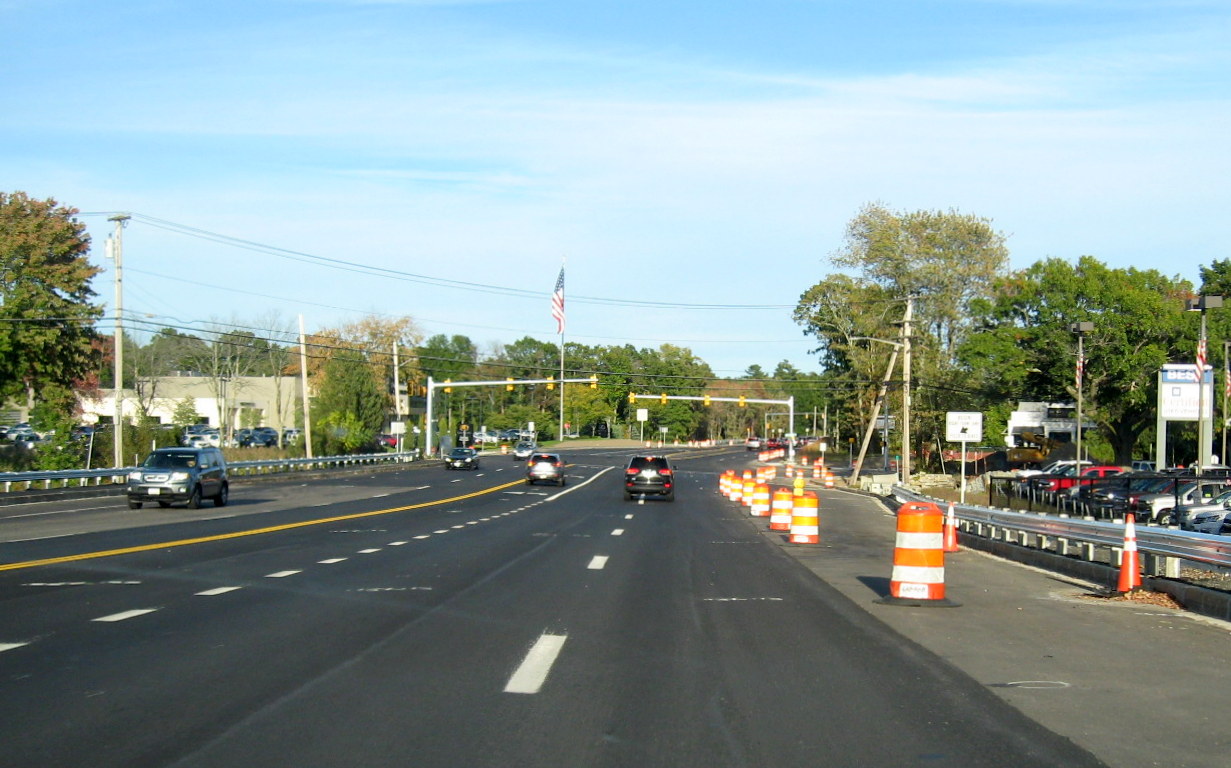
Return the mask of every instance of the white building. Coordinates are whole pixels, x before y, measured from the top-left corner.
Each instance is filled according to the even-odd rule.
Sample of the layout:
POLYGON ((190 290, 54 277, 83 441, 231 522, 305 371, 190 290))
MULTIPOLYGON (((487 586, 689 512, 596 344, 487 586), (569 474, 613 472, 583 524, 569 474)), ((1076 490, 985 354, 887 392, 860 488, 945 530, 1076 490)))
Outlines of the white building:
MULTIPOLYGON (((1025 439, 1023 435, 1028 434, 1060 442, 1074 442, 1076 437, 1076 404, 1069 403, 1019 402, 1018 409, 1012 412, 1007 423, 1005 437, 1005 445, 1010 448, 1023 447, 1031 447, 1032 442, 1025 439)), ((1084 418, 1083 436, 1097 426, 1084 418)))
MULTIPOLYGON (((121 412, 124 420, 131 423, 145 410, 161 423, 171 424, 177 407, 186 399, 191 399, 197 414, 197 422, 220 428, 234 429, 242 427, 267 426, 280 430, 294 426, 302 420, 301 413, 300 380, 296 377, 238 377, 227 379, 193 376, 169 376, 142 380, 136 387, 122 389, 121 412)), ((81 398, 82 421, 87 424, 112 421, 115 410, 113 389, 99 389, 95 398, 81 398)))

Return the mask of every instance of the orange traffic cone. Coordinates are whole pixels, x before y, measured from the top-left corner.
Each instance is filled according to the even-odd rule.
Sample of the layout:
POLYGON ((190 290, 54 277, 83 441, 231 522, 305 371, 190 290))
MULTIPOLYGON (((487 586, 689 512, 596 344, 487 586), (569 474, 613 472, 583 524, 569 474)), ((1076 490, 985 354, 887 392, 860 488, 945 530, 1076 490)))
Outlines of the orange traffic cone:
POLYGON ((944 552, 955 552, 960 551, 957 536, 957 529, 954 502, 949 502, 944 528, 944 543, 943 548, 944 552))
POLYGON ((832 472, 826 472, 824 479, 824 487, 828 489, 834 488, 835 481, 834 476, 832 472))
POLYGON ((1141 586, 1140 569, 1135 528, 1135 515, 1128 512, 1125 516, 1125 526, 1124 543, 1121 560, 1117 591, 1121 593, 1129 592, 1141 586))
POLYGON ((944 514, 936 503, 908 502, 900 507, 897 514, 897 529, 892 576, 890 582, 890 595, 876 601, 883 604, 894 605, 949 607, 958 605, 945 598, 944 556, 943 541, 944 514))

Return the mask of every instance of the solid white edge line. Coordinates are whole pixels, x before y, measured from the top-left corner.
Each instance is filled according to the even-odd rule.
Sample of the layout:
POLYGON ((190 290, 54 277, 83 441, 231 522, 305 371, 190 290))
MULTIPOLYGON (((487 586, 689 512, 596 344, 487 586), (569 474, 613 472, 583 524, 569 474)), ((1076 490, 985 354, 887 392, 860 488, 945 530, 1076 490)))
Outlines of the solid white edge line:
POLYGON ((578 484, 566 487, 567 488, 545 498, 544 501, 553 501, 565 495, 581 488, 596 480, 605 473, 614 469, 613 467, 605 467, 593 476, 578 484))
POLYGON ((20 642, 18 643, 0 643, 0 652, 8 651, 28 645, 30 643, 24 642, 20 642))
POLYGON ((97 622, 116 622, 151 613, 160 609, 158 608, 151 608, 147 609, 136 609, 106 616, 96 618, 91 620, 97 622))
POLYGON ((539 692, 563 646, 568 635, 555 635, 543 633, 529 651, 504 688, 505 693, 534 694, 539 692))

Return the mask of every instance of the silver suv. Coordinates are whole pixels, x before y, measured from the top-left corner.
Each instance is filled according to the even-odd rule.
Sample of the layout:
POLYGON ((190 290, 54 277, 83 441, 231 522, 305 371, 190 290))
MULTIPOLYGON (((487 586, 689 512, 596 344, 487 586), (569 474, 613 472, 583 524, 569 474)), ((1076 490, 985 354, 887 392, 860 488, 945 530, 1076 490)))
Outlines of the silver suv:
POLYGON ((155 503, 164 508, 176 502, 186 502, 189 509, 198 509, 204 499, 210 498, 217 507, 225 506, 229 498, 229 484, 225 460, 220 449, 212 447, 159 448, 149 454, 141 466, 129 473, 127 481, 127 499, 129 509, 141 509, 144 502, 155 503))

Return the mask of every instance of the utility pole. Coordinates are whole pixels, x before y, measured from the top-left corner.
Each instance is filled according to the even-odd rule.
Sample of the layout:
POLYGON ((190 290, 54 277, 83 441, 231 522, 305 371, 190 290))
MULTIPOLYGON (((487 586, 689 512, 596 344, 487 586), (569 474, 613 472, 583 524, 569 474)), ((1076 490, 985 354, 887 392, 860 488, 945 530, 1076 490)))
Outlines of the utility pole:
POLYGON ((117 214, 107 219, 115 223, 114 234, 107 241, 109 254, 114 260, 115 266, 114 373, 113 436, 114 467, 119 468, 125 466, 123 459, 123 344, 122 309, 122 234, 125 223, 132 217, 126 214, 117 214))
POLYGON ((306 457, 313 458, 313 451, 311 435, 306 346, 303 317, 301 313, 298 318, 299 326, 299 336, 300 356, 302 412, 304 427, 303 439, 305 443, 306 457))
POLYGON ((911 325, 913 314, 913 302, 915 297, 912 293, 907 298, 902 330, 903 360, 903 397, 902 414, 903 418, 902 435, 902 441, 903 445, 901 463, 903 485, 909 486, 911 471, 910 409, 911 403, 911 325))

